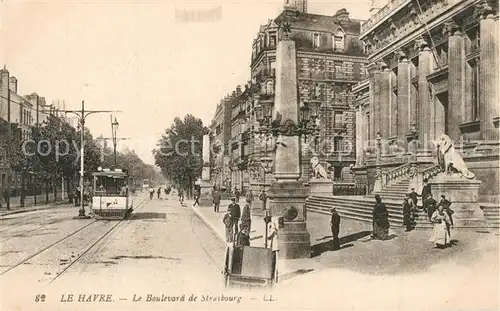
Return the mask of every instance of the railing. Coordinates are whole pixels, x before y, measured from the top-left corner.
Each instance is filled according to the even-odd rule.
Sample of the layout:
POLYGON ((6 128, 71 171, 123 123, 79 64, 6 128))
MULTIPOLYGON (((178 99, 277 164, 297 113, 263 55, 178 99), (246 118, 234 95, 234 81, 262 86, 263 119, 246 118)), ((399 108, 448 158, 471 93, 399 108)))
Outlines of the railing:
POLYGON ((366 186, 360 186, 353 183, 349 183, 337 184, 333 183, 333 190, 332 194, 336 196, 346 196, 361 195, 365 195, 367 194, 367 190, 366 186))
POLYGON ((441 165, 437 164, 434 165, 427 168, 422 171, 422 178, 425 179, 429 179, 435 176, 441 172, 442 172, 442 168, 441 165))
POLYGON ((369 19, 363 23, 361 25, 361 34, 365 32, 365 31, 388 15, 396 9, 403 3, 407 0, 393 0, 387 4, 376 13, 369 19))
POLYGON ((402 165, 386 172, 382 172, 381 177, 382 182, 382 186, 383 188, 388 186, 400 180, 405 177, 407 177, 410 175, 412 163, 408 161, 408 163, 402 165))

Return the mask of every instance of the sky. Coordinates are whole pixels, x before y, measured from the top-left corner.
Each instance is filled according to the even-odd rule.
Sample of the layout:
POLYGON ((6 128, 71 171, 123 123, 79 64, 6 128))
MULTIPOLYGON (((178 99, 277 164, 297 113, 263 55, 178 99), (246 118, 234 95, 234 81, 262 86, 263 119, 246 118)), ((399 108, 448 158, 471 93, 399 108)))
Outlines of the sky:
MULTIPOLYGON (((154 164, 152 152, 158 140, 175 118, 191 114, 200 118, 208 125, 221 98, 249 80, 250 70, 251 45, 260 25, 279 14, 283 6, 283 0, 233 0, 221 1, 211 0, 129 1, 110 0, 62 1, 54 0, 50 1, 2 0, 0 4, 0 65, 5 64, 11 75, 18 79, 18 93, 25 95, 35 92, 50 102, 64 100, 66 109, 79 109, 83 99, 88 110, 121 110, 113 114, 119 122, 118 137, 130 138, 119 143, 118 150, 133 149, 146 163, 154 164), (196 13, 206 12, 210 18, 190 20, 180 18, 186 12, 196 13)), ((369 0, 310 0, 308 12, 329 15, 345 7, 354 19, 368 19, 369 0)), ((94 136, 111 137, 110 113, 90 115, 86 121, 94 136)))

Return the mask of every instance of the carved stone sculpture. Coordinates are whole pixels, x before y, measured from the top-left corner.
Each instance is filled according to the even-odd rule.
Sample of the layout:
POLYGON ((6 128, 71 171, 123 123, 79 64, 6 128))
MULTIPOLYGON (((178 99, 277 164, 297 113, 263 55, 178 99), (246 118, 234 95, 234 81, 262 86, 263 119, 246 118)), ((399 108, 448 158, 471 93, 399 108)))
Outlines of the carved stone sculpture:
POLYGON ((475 174, 468 170, 466 165, 459 152, 455 150, 453 143, 449 136, 445 134, 443 134, 438 141, 437 144, 439 147, 439 152, 442 154, 444 163, 444 170, 446 174, 450 174, 454 172, 460 174, 464 177, 468 179, 475 179, 475 174))
POLYGON ((320 163, 318 157, 313 157, 310 159, 310 163, 313 170, 313 177, 316 178, 321 178, 326 179, 327 177, 327 173, 325 169, 320 163))

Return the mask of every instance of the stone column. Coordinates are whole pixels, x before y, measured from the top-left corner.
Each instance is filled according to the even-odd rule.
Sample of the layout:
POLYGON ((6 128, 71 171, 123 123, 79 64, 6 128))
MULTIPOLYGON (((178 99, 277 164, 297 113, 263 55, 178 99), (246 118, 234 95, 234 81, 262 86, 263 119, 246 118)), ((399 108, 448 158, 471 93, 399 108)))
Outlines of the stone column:
POLYGON ((416 46, 419 50, 418 75, 418 112, 415 104, 411 112, 411 121, 410 128, 412 124, 417 125, 419 136, 419 140, 423 143, 427 143, 430 141, 434 141, 435 135, 434 127, 435 117, 435 106, 431 98, 431 94, 429 88, 429 84, 426 77, 433 71, 433 54, 426 41, 420 38, 416 43, 416 46))
POLYGON ((465 68, 466 64, 465 53, 465 46, 461 31, 458 25, 454 21, 450 21, 445 24, 445 29, 449 35, 448 40, 448 103, 446 112, 447 132, 448 136, 453 140, 459 140, 461 133, 459 126, 464 120, 465 110, 465 68))
POLYGON ((407 58, 405 54, 400 54, 399 57, 398 67, 397 86, 398 91, 397 106, 397 135, 399 140, 406 142, 406 136, 407 132, 410 127, 409 120, 410 122, 410 95, 411 81, 410 62, 407 58))
POLYGON ((392 114, 391 110, 392 104, 392 86, 391 71, 386 64, 382 61, 381 66, 382 71, 380 74, 381 77, 380 82, 379 113, 380 111, 379 120, 379 130, 381 134, 384 139, 388 139, 390 136, 390 131, 392 114))
POLYGON ((483 140, 498 140, 498 130, 494 128, 493 119, 499 116, 499 93, 498 86, 499 82, 498 43, 498 21, 493 17, 495 12, 487 3, 487 1, 482 1, 477 7, 477 12, 480 16, 480 53, 479 76, 480 91, 479 100, 480 133, 483 140))
POLYGON ((369 130, 371 139, 375 137, 378 130, 379 130, 378 126, 379 121, 378 119, 378 115, 375 110, 378 108, 380 88, 379 79, 380 81, 380 70, 377 64, 372 63, 367 66, 367 68, 369 75, 370 104, 369 108, 370 114, 370 126, 369 130))
POLYGON ((311 251, 310 236, 307 230, 305 202, 308 195, 308 190, 300 180, 300 141, 293 127, 298 123, 299 111, 297 87, 296 50, 295 41, 285 38, 278 43, 276 51, 276 74, 275 105, 273 115, 274 120, 281 118, 280 125, 281 130, 276 142, 276 151, 274 155, 274 178, 269 193, 269 207, 272 217, 283 217, 283 228, 279 228, 279 240, 280 256, 291 259, 298 258, 310 258, 311 251))
POLYGON ((210 181, 210 139, 208 133, 203 136, 202 149, 202 155, 203 163, 201 183, 200 196, 200 206, 212 206, 212 185, 210 181))
POLYGON ((356 163, 356 167, 361 167, 363 162, 362 163, 363 157, 363 153, 364 139, 363 135, 364 131, 364 122, 362 105, 363 104, 359 103, 359 106, 356 112, 356 163))

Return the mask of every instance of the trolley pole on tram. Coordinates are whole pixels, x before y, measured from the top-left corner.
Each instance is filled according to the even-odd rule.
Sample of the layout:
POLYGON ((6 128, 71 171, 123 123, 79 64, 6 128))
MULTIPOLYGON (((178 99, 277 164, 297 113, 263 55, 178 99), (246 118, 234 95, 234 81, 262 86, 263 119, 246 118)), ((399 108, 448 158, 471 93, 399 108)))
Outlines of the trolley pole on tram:
POLYGON ((80 149, 80 207, 78 216, 74 218, 85 219, 91 217, 85 215, 84 200, 84 146, 85 140, 84 136, 85 128, 85 120, 88 115, 98 113, 102 113, 119 112, 121 111, 101 110, 85 110, 84 100, 81 104, 81 110, 61 110, 66 114, 71 113, 77 116, 79 120, 80 126, 80 140, 81 144, 80 149))

